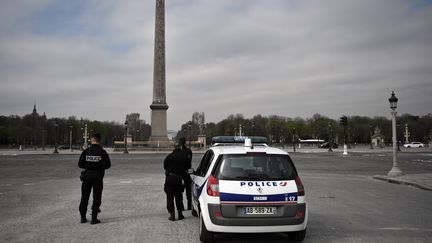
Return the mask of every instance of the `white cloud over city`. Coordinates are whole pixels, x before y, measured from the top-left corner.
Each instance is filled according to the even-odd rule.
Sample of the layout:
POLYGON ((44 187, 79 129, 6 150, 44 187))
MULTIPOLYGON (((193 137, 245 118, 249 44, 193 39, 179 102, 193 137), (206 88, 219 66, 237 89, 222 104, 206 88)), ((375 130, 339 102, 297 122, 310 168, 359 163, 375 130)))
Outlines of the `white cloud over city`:
MULTIPOLYGON (((335 118, 344 115, 389 116, 388 98, 393 89, 400 99, 398 112, 424 115, 432 112, 432 2, 423 0, 404 1, 390 0, 332 0, 328 1, 308 0, 296 1, 280 0, 166 0, 166 43, 168 122, 169 129, 178 129, 180 125, 190 119, 193 111, 205 111, 207 121, 217 122, 232 114, 240 113, 250 117, 256 114, 309 117, 316 113, 335 118)), ((30 113, 35 99, 40 113, 46 111, 48 117, 73 115, 98 120, 123 121, 127 113, 138 112, 149 122, 152 97, 154 26, 154 1, 129 0, 125 1, 104 0, 70 1, 41 0, 37 1, 12 1, 0 0, 0 115, 30 113)))

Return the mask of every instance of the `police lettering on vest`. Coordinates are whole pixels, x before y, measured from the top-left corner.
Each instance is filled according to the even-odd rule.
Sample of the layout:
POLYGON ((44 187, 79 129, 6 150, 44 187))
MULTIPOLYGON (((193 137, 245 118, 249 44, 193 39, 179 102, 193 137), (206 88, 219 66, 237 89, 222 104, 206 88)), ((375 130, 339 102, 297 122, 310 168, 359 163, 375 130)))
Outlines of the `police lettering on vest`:
POLYGON ((89 162, 97 162, 101 161, 102 158, 99 156, 93 156, 87 155, 86 157, 86 161, 89 162))

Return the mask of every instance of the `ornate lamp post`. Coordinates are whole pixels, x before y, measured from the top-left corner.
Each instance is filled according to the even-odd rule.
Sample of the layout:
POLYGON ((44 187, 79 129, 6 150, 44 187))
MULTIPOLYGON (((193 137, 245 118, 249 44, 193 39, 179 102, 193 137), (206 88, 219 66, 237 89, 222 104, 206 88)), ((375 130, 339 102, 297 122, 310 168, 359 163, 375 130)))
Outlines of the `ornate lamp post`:
POLYGON ((293 149, 294 154, 296 151, 296 129, 294 126, 292 129, 292 133, 293 149))
POLYGON ((190 121, 188 122, 189 136, 189 148, 191 148, 191 135, 192 125, 192 121, 190 121))
MULTIPOLYGON (((82 124, 80 130, 81 130, 81 134, 82 138, 80 138, 80 143, 81 144, 81 143, 82 141, 82 144, 83 144, 84 135, 84 128, 82 126, 82 124)), ((80 146, 80 151, 83 151, 83 146, 84 145, 82 145, 81 145, 80 146)))
POLYGON ((347 136, 346 134, 347 138, 347 143, 348 149, 349 149, 353 148, 351 147, 352 137, 351 128, 348 127, 347 130, 347 136))
POLYGON ((127 147, 127 137, 128 123, 129 122, 125 121, 124 126, 124 149, 123 153, 126 154, 128 154, 129 153, 127 147))
MULTIPOLYGON (((397 151, 400 152, 401 151, 400 146, 400 141, 398 139, 399 136, 397 136, 397 151)), ((397 127, 397 131, 400 131, 400 125, 398 122, 396 126, 397 127)))
POLYGON ((343 116, 340 118, 340 122, 343 127, 343 143, 344 141, 343 150, 343 155, 347 155, 348 154, 347 149, 347 117, 345 116, 343 116))
POLYGON ((55 127, 54 132, 54 141, 55 141, 53 154, 57 154, 59 153, 57 149, 58 146, 57 141, 57 133, 58 125, 57 121, 55 121, 54 126, 55 127))
POLYGON ((69 136, 70 140, 69 138, 70 146, 70 151, 72 152, 73 151, 72 144, 72 131, 73 127, 71 124, 70 126, 69 129, 70 127, 70 132, 69 136))
POLYGON ((84 132, 84 138, 83 136, 84 140, 84 144, 83 149, 86 149, 88 146, 88 137, 87 139, 88 135, 88 127, 87 123, 85 123, 84 132))
POLYGON ((397 159, 397 145, 396 124, 396 116, 397 112, 396 111, 398 99, 396 97, 394 91, 393 91, 390 98, 389 99, 392 117, 392 134, 393 154, 393 165, 392 169, 388 172, 388 176, 393 177, 399 176, 403 174, 401 170, 399 169, 397 159))
POLYGON ((333 152, 332 148, 333 146, 333 129, 331 125, 331 124, 328 125, 329 129, 329 147, 328 152, 333 152))
POLYGON ((408 144, 409 143, 409 139, 410 135, 408 128, 408 124, 405 124, 405 130, 404 134, 405 140, 405 144, 408 144))
POLYGON ((255 122, 253 119, 252 123, 251 127, 252 125, 252 131, 250 132, 252 136, 253 136, 257 135, 255 133, 255 122))
POLYGON ((45 135, 46 131, 44 128, 42 131, 42 151, 45 151, 45 135))

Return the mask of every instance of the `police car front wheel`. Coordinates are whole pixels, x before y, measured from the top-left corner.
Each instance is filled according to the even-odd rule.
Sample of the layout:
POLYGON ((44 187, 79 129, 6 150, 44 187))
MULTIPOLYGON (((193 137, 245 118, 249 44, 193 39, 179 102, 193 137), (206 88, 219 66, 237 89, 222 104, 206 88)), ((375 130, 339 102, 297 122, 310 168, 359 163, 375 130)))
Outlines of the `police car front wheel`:
POLYGON ((204 223, 202 214, 200 214, 199 224, 200 230, 200 241, 204 243, 208 243, 213 242, 214 236, 213 232, 208 231, 204 223))

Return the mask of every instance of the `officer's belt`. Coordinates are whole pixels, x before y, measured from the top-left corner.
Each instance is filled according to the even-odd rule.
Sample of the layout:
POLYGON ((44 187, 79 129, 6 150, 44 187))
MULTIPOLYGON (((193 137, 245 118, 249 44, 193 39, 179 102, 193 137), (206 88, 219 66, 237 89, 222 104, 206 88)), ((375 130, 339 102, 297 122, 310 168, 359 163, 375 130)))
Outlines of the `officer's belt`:
POLYGON ((169 175, 181 177, 183 176, 175 173, 170 172, 170 173, 167 174, 169 175))

